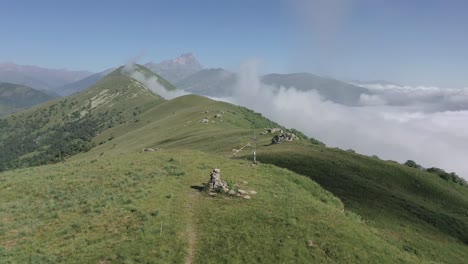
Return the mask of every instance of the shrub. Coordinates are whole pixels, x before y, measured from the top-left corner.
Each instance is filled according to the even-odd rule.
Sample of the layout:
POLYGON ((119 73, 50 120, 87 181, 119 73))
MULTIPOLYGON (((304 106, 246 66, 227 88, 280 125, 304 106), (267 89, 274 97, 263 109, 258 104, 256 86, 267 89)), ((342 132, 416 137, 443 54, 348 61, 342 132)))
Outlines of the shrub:
POLYGON ((403 164, 408 167, 419 169, 423 169, 423 167, 415 162, 416 161, 410 160, 407 161, 403 164))
POLYGON ((309 140, 313 145, 324 146, 326 145, 322 142, 314 138, 309 138, 309 140))
POLYGON ((437 175, 441 178, 447 181, 451 181, 460 185, 465 186, 467 185, 467 182, 462 178, 455 173, 453 172, 449 173, 442 169, 434 167, 426 169, 427 172, 436 174, 437 175))

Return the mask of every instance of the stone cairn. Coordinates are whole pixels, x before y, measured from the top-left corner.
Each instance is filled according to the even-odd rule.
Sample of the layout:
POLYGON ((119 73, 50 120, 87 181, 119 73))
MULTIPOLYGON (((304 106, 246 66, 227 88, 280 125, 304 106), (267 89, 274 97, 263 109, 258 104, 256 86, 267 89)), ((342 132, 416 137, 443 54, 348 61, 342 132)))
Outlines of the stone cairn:
POLYGON ((251 195, 254 195, 258 193, 255 190, 247 191, 237 188, 240 186, 236 184, 234 188, 230 190, 226 182, 221 180, 220 169, 216 168, 213 168, 210 175, 210 179, 208 183, 208 189, 210 196, 216 196, 218 192, 219 193, 224 193, 233 196, 241 197, 245 199, 251 199, 251 195))
POLYGON ((227 183, 221 180, 220 169, 214 167, 210 175, 209 188, 210 191, 218 192, 220 191, 224 192, 228 192, 229 190, 227 183))

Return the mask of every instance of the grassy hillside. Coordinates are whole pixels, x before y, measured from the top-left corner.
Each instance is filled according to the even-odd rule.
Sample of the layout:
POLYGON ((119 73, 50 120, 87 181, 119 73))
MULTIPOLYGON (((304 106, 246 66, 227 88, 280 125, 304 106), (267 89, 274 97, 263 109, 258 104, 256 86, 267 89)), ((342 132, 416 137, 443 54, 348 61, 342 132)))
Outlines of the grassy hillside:
MULTIPOLYGON (((133 122, 139 114, 164 101, 164 99, 152 92, 142 84, 130 77, 119 68, 98 82, 94 86, 87 90, 69 97, 53 101, 7 117, 0 119, 0 146, 3 150, 0 154, 0 171, 7 169, 32 165, 41 165, 62 160, 65 158, 80 152, 86 151, 94 147, 93 138, 107 129, 128 122, 133 122)), ((148 75, 144 67, 138 66, 134 69, 148 75)))
POLYGON ((27 86, 9 83, 0 83, 0 116, 2 116, 19 111, 19 110, 33 106, 53 99, 53 97, 40 91, 35 90, 27 86))
MULTIPOLYGON (((8 263, 41 263, 52 262, 75 263, 372 263, 461 263, 467 258, 468 188, 444 180, 434 174, 406 167, 399 164, 319 145, 316 141, 304 140, 274 145, 270 144, 273 134, 259 135, 262 131, 279 125, 248 109, 194 95, 184 96, 167 101, 151 93, 143 85, 117 70, 97 83, 95 87, 62 101, 57 101, 2 120, 8 124, 25 123, 25 117, 33 117, 55 105, 48 122, 33 131, 49 131, 56 124, 67 124, 69 113, 78 113, 82 122, 89 116, 103 117, 98 124, 99 131, 86 138, 89 148, 84 151, 77 151, 58 164, 12 170, 0 174, 0 216, 3 224, 0 228, 0 256, 8 263), (244 189, 257 191, 251 200, 220 195, 213 197, 200 190, 212 167, 220 167, 223 179, 244 189), (250 161, 252 138, 255 130, 258 140, 257 157, 261 163, 253 167, 250 161), (142 148, 153 148, 156 152, 142 153, 142 148), (247 146, 234 157, 233 152, 247 146)), ((3 144, 10 141, 4 136, 3 144)))
POLYGON ((368 226, 353 213, 343 211, 341 202, 314 182, 289 171, 268 165, 253 167, 241 160, 230 160, 218 155, 211 155, 200 152, 175 150, 152 153, 134 153, 12 171, 1 174, 1 214, 4 224, 0 231, 2 260, 14 263, 29 263, 61 262, 72 263, 108 262, 127 263, 183 263, 189 254, 193 254, 193 261, 197 263, 279 263, 290 262, 309 263, 313 260, 321 263, 344 262, 375 262, 388 263, 417 261, 415 257, 382 240, 375 229, 368 226), (222 175, 227 180, 240 183, 242 187, 259 191, 252 200, 224 197, 211 197, 190 186, 198 186, 208 178, 207 174, 212 166, 223 166, 222 175), (315 243, 313 247, 306 246, 309 239, 315 243))
POLYGON ((296 143, 295 144, 276 146, 265 146, 259 149, 257 158, 263 162, 290 169, 295 172, 309 177, 334 194, 342 200, 346 209, 356 213, 371 226, 375 227, 382 232, 382 236, 389 242, 427 261, 432 260, 444 263, 456 263, 466 256, 468 239, 468 188, 452 182, 446 181, 434 174, 406 167, 391 161, 385 161, 341 150, 296 143))

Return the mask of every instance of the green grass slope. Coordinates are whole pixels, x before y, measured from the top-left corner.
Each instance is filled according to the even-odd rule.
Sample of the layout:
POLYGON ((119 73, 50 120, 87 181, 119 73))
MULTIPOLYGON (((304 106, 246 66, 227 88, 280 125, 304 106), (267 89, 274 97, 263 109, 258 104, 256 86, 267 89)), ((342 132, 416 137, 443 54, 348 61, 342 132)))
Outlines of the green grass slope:
MULTIPOLYGON (((248 109, 194 95, 184 96, 167 101, 151 93, 128 75, 116 71, 90 89, 66 99, 80 102, 72 106, 55 103, 59 114, 64 107, 82 118, 112 111, 106 115, 106 127, 86 138, 91 147, 85 151, 77 151, 58 164, 0 172, 0 217, 3 223, 0 227, 0 257, 7 263, 45 263, 49 262, 76 263, 194 263, 462 263, 468 256, 466 241, 468 218, 468 188, 441 179, 437 175, 410 168, 391 162, 317 145, 308 140, 270 146, 272 134, 258 135, 264 128, 279 127, 275 123, 248 109), (248 200, 220 195, 212 197, 198 190, 207 181, 212 167, 220 167, 223 179, 259 193, 248 200), (254 129, 257 133, 259 166, 252 166, 249 160, 254 129), (118 112, 122 119, 108 125, 118 112), (142 153, 143 148, 154 148, 156 152, 142 153), (233 152, 247 146, 234 157, 233 152)), ((50 122, 66 124, 57 114, 50 117, 49 124, 36 130, 46 132, 50 122)), ((16 122, 24 122, 24 116, 14 115, 16 122)), ((30 115, 37 115, 35 111, 29 110, 30 115)))
MULTIPOLYGON (((59 161, 74 154, 88 150, 94 146, 92 140, 95 136, 109 128, 132 121, 141 113, 164 101, 161 97, 155 94, 142 84, 129 76, 130 73, 124 72, 121 67, 108 75, 87 90, 69 97, 49 102, 19 113, 0 119, 0 147, 2 151, 0 155, 0 170, 32 165, 39 165, 59 161)), ((148 70, 141 66, 135 66, 133 70, 148 75, 148 70)), ((167 89, 174 89, 171 85, 167 89)))
POLYGON ((160 104, 140 115, 135 121, 124 124, 105 131, 94 139, 99 145, 88 153, 77 155, 87 158, 91 156, 96 157, 109 153, 120 153, 137 152, 145 148, 172 148, 202 150, 206 152, 221 152, 228 158, 232 153, 232 148, 249 142, 252 135, 252 128, 259 128, 277 126, 277 124, 248 109, 230 104, 211 100, 207 98, 195 95, 186 95, 160 104), (209 124, 204 124, 200 121, 205 118, 209 120, 209 124))
POLYGON ((352 213, 344 211, 341 202, 331 194, 309 179, 284 169, 269 165, 252 166, 247 162, 195 151, 172 150, 153 153, 133 153, 11 171, 0 174, 1 205, 0 256, 7 263, 184 263, 190 254, 194 263, 337 263, 351 262, 408 263, 418 259, 380 238, 374 228, 370 227, 352 213), (241 184, 243 188, 257 190, 258 194, 251 200, 225 197, 211 197, 191 187, 207 181, 207 174, 213 166, 222 166, 222 176, 227 180, 241 184), (306 246, 309 240, 313 241, 314 247, 306 246))
POLYGON ((435 174, 403 166, 391 161, 386 161, 336 149, 299 143, 260 147, 258 151, 258 157, 261 162, 269 163, 281 167, 290 169, 295 172, 309 177, 334 194, 342 200, 346 209, 358 213, 369 225, 378 229, 387 241, 427 261, 431 260, 443 263, 458 263, 468 256, 468 188, 455 183, 445 181, 435 174))

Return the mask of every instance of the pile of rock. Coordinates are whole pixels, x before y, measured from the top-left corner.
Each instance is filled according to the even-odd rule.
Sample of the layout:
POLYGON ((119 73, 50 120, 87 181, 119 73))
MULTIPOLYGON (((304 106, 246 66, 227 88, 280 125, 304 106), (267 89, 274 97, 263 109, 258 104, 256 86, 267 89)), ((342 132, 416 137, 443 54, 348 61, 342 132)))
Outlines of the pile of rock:
POLYGON ((251 195, 253 195, 257 194, 257 192, 253 190, 249 191, 244 190, 240 189, 236 190, 238 191, 234 190, 230 190, 228 193, 229 195, 234 196, 241 197, 245 199, 249 200, 251 199, 251 195))
POLYGON ((275 135, 271 140, 272 144, 279 144, 285 142, 290 142, 295 140, 299 140, 299 139, 294 133, 290 133, 286 132, 279 135, 275 135))
POLYGON ((210 196, 215 196, 219 193, 223 193, 227 194, 231 196, 241 197, 245 199, 250 200, 251 199, 251 195, 253 195, 257 194, 257 192, 253 190, 248 191, 244 190, 238 188, 238 185, 235 185, 234 188, 230 189, 226 182, 221 180, 220 169, 216 168, 213 168, 210 175, 210 180, 208 184, 208 189, 210 196))
POLYGON ((212 192, 222 192, 227 193, 229 190, 227 183, 221 180, 220 169, 214 167, 210 175, 209 187, 209 191, 212 192))

